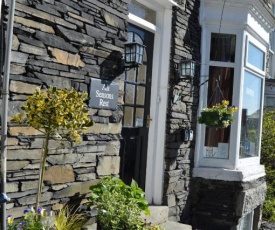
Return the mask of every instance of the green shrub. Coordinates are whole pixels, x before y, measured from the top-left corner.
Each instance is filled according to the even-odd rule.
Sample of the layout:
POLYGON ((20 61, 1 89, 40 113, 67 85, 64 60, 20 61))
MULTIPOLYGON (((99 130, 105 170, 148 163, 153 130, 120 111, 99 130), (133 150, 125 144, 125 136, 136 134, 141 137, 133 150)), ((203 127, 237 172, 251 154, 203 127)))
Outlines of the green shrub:
POLYGON ((275 222, 275 163, 274 165, 275 159, 275 108, 270 109, 270 108, 264 111, 263 125, 262 130, 261 155, 261 163, 265 165, 266 174, 267 190, 266 198, 264 203, 263 212, 263 219, 273 222, 275 222))
MULTIPOLYGON (((146 229, 145 225, 143 221, 141 221, 140 217, 142 211, 147 215, 151 214, 148 208, 148 203, 145 198, 145 194, 142 189, 138 187, 137 183, 133 180, 130 186, 126 185, 123 181, 116 177, 106 177, 98 184, 90 187, 91 193, 89 200, 89 205, 95 205, 98 210, 98 223, 103 230, 133 230, 146 229)), ((154 229, 153 227, 149 228, 149 226, 147 229, 154 229)))

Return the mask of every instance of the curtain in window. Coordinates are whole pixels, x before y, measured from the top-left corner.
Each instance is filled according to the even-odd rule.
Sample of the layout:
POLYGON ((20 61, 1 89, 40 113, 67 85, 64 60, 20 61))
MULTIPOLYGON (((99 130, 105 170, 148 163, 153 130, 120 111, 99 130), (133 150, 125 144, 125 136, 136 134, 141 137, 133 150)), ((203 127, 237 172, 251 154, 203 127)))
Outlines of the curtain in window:
POLYGON ((235 62, 235 48, 236 40, 236 36, 237 35, 212 33, 211 36, 211 43, 210 60, 212 61, 231 62, 235 62))
MULTIPOLYGON (((233 85, 234 69, 226 67, 215 67, 211 66, 209 70, 208 93, 208 108, 216 104, 221 102, 223 100, 228 100, 231 106, 232 99, 233 85)), ((205 142, 205 146, 212 147, 218 147, 218 143, 229 143, 230 131, 230 126, 227 128, 206 128, 205 142)))

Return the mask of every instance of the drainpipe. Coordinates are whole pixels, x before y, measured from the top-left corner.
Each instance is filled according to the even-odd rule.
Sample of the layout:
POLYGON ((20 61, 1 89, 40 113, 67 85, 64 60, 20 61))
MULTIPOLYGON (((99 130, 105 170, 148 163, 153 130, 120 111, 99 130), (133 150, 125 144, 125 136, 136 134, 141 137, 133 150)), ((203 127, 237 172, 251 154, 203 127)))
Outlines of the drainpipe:
MULTIPOLYGON (((7 29, 5 53, 4 66, 4 71, 3 86, 2 93, 3 97, 2 102, 2 116, 1 129, 2 127, 1 134, 1 191, 4 195, 6 192, 6 180, 7 162, 6 164, 7 158, 7 128, 8 108, 9 86, 10 65, 11 53, 12 42, 13 30, 13 26, 15 6, 15 0, 10 0, 9 14, 8 21, 7 29)), ((5 202, 1 204, 1 230, 6 230, 6 204, 5 202)))

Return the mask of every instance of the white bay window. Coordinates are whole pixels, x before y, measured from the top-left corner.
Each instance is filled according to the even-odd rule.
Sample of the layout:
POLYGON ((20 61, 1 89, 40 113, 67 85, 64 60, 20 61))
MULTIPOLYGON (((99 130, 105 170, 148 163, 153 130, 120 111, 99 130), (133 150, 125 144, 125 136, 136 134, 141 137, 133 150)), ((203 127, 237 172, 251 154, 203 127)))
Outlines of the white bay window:
POLYGON ((203 39, 202 44, 201 82, 200 91, 200 100, 198 113, 198 117, 203 108, 212 106, 219 103, 223 100, 228 100, 231 106, 237 106, 238 110, 234 115, 235 120, 229 127, 225 128, 207 127, 203 124, 198 124, 197 129, 196 151, 195 158, 195 167, 193 171, 193 176, 211 179, 219 179, 231 181, 240 181, 255 177, 256 178, 265 175, 264 167, 260 165, 260 148, 263 102, 263 90, 266 73, 266 58, 269 47, 269 35, 273 21, 268 15, 264 22, 260 16, 267 12, 258 12, 258 1, 238 1, 239 5, 233 6, 230 0, 223 5, 209 0, 202 1, 201 15, 202 35, 203 39))

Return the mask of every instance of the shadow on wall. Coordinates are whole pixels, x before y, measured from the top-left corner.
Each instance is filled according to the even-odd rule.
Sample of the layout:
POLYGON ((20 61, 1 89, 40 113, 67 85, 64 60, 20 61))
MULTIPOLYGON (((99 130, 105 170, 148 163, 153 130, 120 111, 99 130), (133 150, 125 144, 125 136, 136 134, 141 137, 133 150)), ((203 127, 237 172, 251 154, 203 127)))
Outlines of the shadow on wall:
POLYGON ((201 59, 200 54, 201 32, 199 22, 198 23, 200 0, 184 1, 186 11, 176 7, 173 8, 173 21, 178 22, 173 24, 172 35, 173 39, 170 66, 170 90, 169 94, 170 104, 168 104, 167 113, 166 146, 166 156, 165 161, 166 165, 165 174, 164 199, 164 203, 169 206, 169 219, 187 224, 192 224, 192 195, 193 191, 192 180, 192 170, 194 166, 194 151, 196 138, 197 112, 199 100, 200 68, 199 64, 201 59), (195 76, 193 79, 188 77, 179 78, 178 71, 174 67, 179 65, 180 60, 190 59, 196 61, 195 76), (184 130, 193 130, 193 140, 188 140, 184 134, 184 130))
POLYGON ((124 71, 123 64, 123 56, 121 52, 117 51, 112 51, 110 55, 104 60, 100 63, 99 62, 100 69, 100 73, 101 79, 109 80, 113 80, 117 77, 121 75, 124 71))

